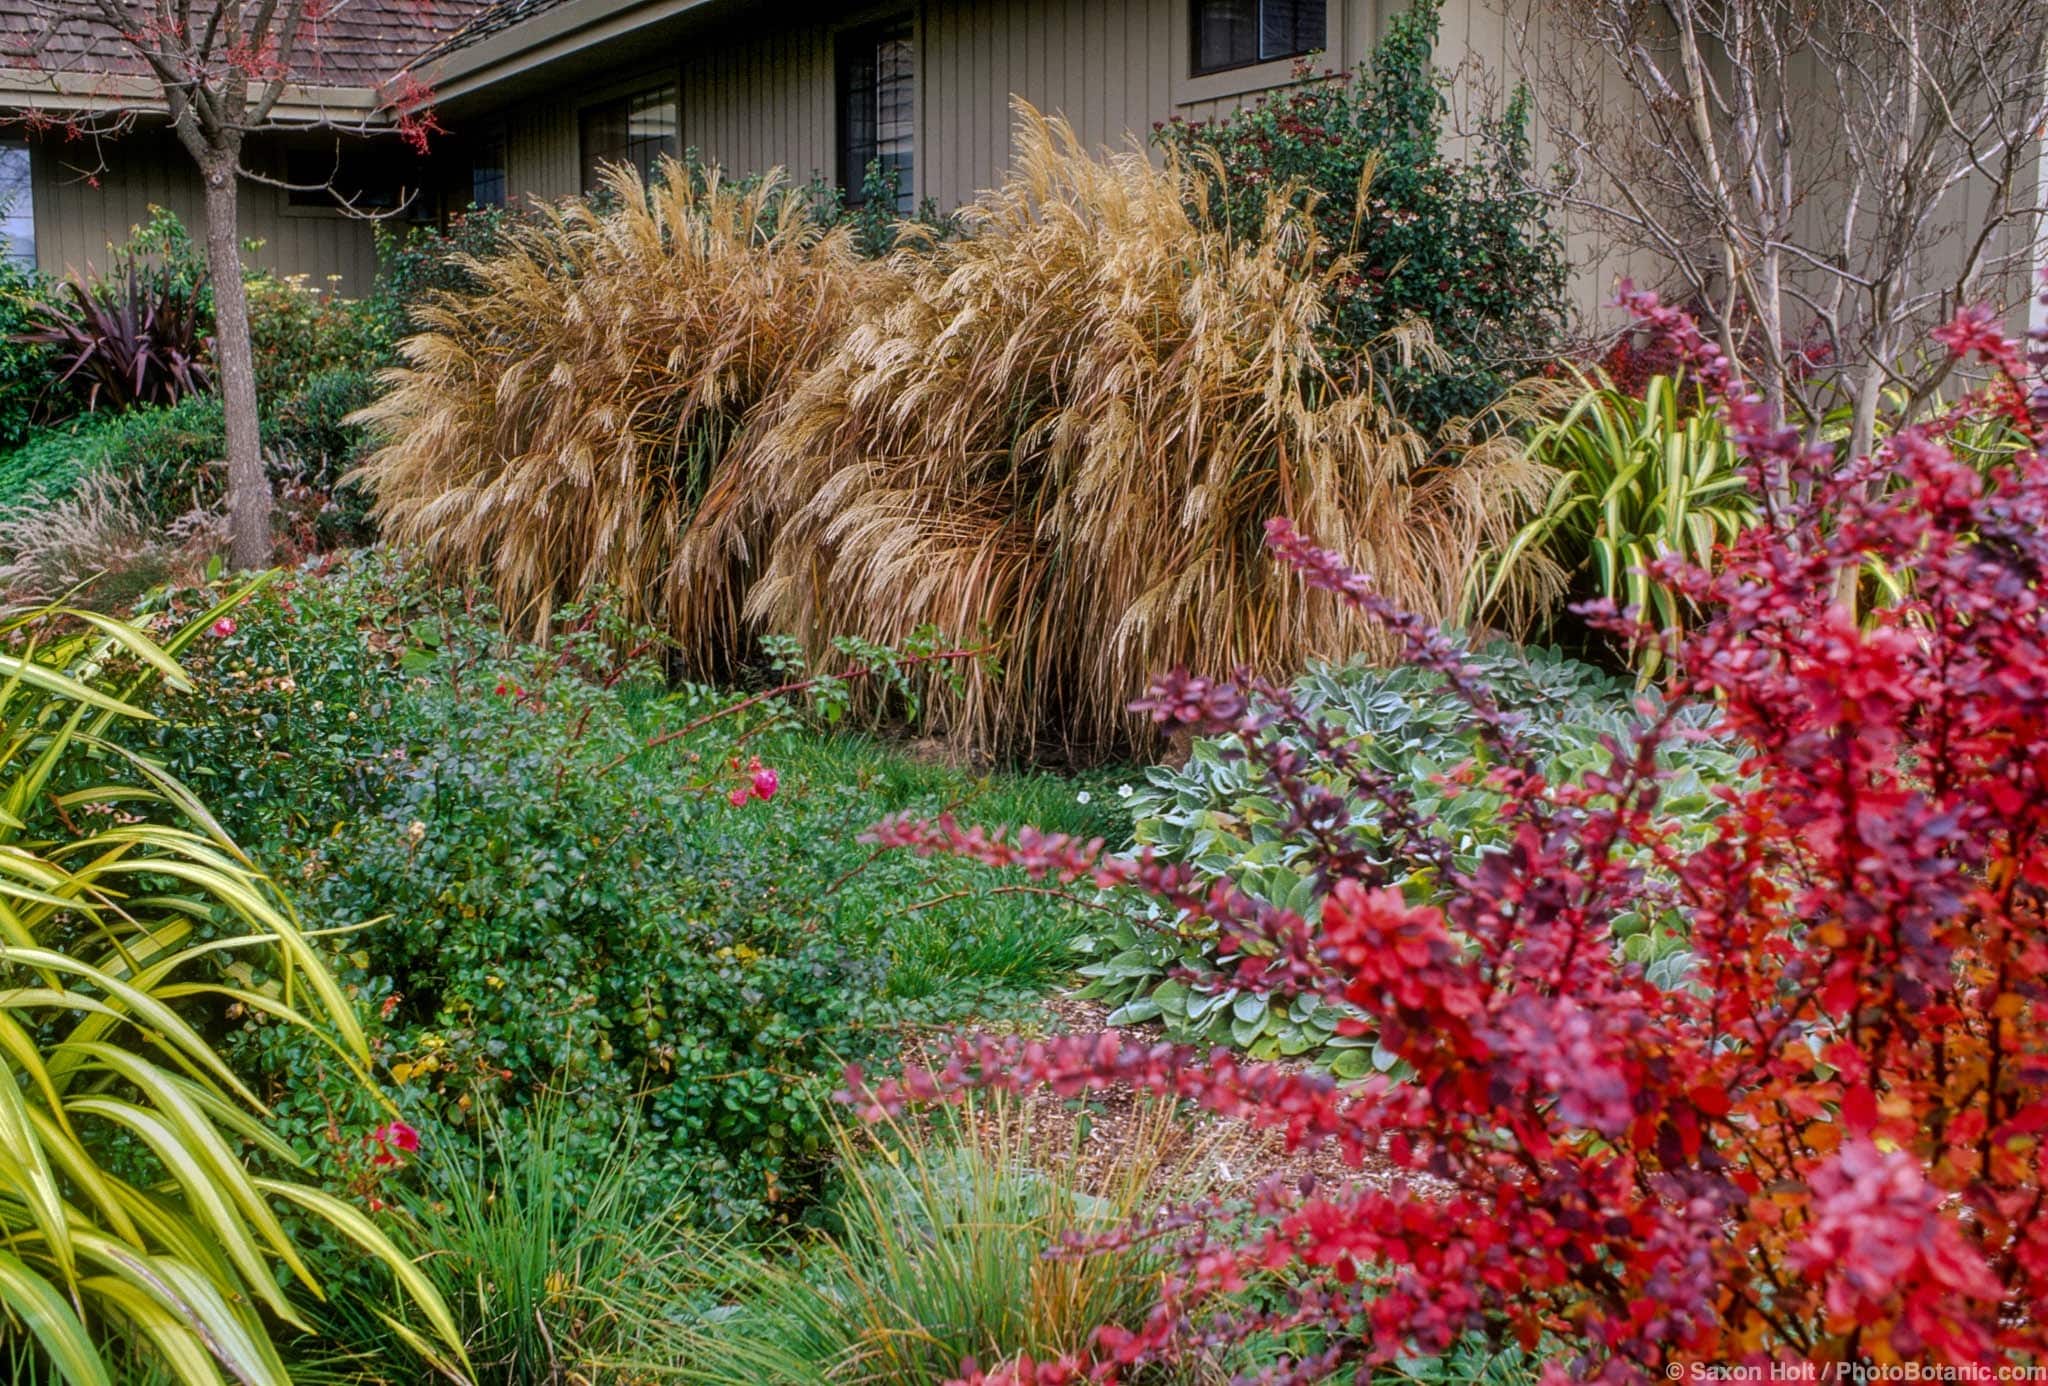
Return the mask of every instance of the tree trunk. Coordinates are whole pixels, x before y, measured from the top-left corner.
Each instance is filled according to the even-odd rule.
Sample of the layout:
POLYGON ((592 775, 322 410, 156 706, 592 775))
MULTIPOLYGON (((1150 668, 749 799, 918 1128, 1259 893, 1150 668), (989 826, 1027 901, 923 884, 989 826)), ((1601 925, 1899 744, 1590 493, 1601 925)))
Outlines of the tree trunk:
MULTIPOLYGON (((1869 456, 1876 450, 1878 413, 1882 402, 1883 376, 1877 364, 1865 365, 1858 382, 1848 446, 1847 461, 1854 463, 1869 456)), ((1861 568, 1848 568, 1837 575, 1834 597, 1837 603, 1848 609, 1852 616, 1856 613, 1861 568)))
POLYGON ((248 569, 267 567, 272 557, 271 515, 272 497, 261 451, 250 324, 239 256, 237 158, 232 155, 203 163, 200 171, 205 184, 206 252, 215 305, 214 359, 225 419, 231 556, 234 567, 248 569))

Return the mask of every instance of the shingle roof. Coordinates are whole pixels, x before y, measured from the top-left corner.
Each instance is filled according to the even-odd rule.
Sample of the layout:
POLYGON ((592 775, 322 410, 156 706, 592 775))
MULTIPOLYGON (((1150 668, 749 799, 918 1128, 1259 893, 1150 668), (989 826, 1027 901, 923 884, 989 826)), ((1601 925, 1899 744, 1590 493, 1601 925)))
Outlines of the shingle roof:
MULTIPOLYGON (((376 87, 460 31, 473 19, 493 8, 491 0, 325 0, 324 4, 310 4, 292 60, 292 75, 296 81, 315 86, 376 87)), ((146 68, 124 42, 79 0, 0 0, 0 68, 30 68, 49 73, 141 74, 146 68)), ((148 0, 122 0, 142 24, 157 7, 148 0)), ((202 0, 197 9, 203 14, 209 0, 202 0)))
POLYGON ((546 12, 568 2, 568 0, 485 0, 485 6, 454 33, 443 39, 422 55, 420 62, 442 57, 546 12))

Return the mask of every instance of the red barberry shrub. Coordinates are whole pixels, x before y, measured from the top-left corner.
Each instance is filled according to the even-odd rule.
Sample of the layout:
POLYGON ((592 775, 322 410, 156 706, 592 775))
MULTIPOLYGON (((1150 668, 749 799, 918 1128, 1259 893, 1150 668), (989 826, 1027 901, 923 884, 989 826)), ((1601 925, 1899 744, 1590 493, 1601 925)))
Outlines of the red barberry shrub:
POLYGON ((1630 1381, 1681 1365, 1856 1358, 1981 1366, 2048 1351, 2048 608, 2048 396, 1987 317, 1964 317, 1938 340, 1990 363, 2001 384, 1967 409, 2014 409, 2033 446, 1983 475, 1949 455, 1942 425, 1898 432, 1878 455, 1842 469, 1769 416, 1679 313, 1630 296, 1721 400, 1766 514, 1707 575, 1671 560, 1660 572, 1718 615, 1686 640, 1670 708, 1708 700, 1754 753, 1704 846, 1686 849, 1660 807, 1656 746, 1676 730, 1661 712, 1595 776, 1548 784, 1452 643, 1378 597, 1367 580, 1277 522, 1271 545, 1310 581, 1388 623, 1413 659, 1458 687, 1494 751, 1510 844, 1461 872, 1424 818, 1329 727, 1307 726, 1324 766, 1312 779, 1299 753, 1305 715, 1281 685, 1167 677, 1144 705, 1165 724, 1233 735, 1287 810, 1320 904, 1304 916, 1261 903, 1187 869, 1050 835, 893 820, 876 828, 879 842, 1020 867, 1035 876, 1143 889, 1239 942, 1240 986, 1342 997, 1414 1074, 1341 1085, 1311 1072, 1105 1038, 964 1040, 946 1068, 871 1085, 850 1073, 847 1098, 876 1110, 983 1086, 1079 1092, 1125 1082, 1397 1167, 1395 1183, 1266 1188, 1250 1211, 1198 1205, 1121 1235, 1157 1237, 1175 1253, 1156 1308, 1140 1325, 1103 1327, 1084 1358, 996 1367, 986 1382, 1120 1381, 1141 1364, 1287 1327, 1323 1346, 1277 1378, 1305 1382, 1480 1336, 1544 1349, 1555 1374, 1630 1381), (1651 907, 1689 920, 1692 961, 1682 983, 1656 987, 1613 946, 1616 918, 1651 907), (1389 839, 1403 862, 1442 861, 1449 906, 1415 904, 1383 865, 1389 839), (1837 597, 1875 563, 1905 597, 1858 620, 1837 597), (1365 850, 1345 804, 1377 798, 1381 849, 1365 850), (1240 1286, 1287 1284, 1284 1308, 1247 1308, 1240 1286))

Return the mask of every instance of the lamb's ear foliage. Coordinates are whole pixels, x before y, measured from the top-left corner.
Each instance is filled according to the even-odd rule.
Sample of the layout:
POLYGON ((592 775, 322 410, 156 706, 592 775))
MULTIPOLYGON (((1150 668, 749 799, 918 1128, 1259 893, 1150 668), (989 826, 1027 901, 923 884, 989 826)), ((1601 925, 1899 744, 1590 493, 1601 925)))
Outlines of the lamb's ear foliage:
POLYGON ((305 1327, 296 1305, 321 1287, 280 1220, 291 1204, 390 1267, 401 1295, 453 1362, 462 1354, 447 1308, 401 1252, 352 1210, 303 1185, 257 1172, 295 1173, 291 1151, 264 1129, 262 1104, 223 1061, 206 1036, 223 1011, 234 1007, 323 1032, 340 1060, 366 1073, 370 1055, 350 1004, 284 903, 185 786, 108 735, 116 722, 141 719, 153 686, 183 684, 175 653, 221 617, 232 601, 160 643, 139 628, 95 614, 50 608, 0 615, 0 1060, 8 1076, 0 1087, 0 1333, 48 1375, 79 1386, 109 1382, 109 1364, 136 1359, 182 1383, 285 1382, 290 1375, 272 1342, 271 1322, 305 1327), (128 1148, 118 1168, 107 1158, 116 1145, 128 1148))

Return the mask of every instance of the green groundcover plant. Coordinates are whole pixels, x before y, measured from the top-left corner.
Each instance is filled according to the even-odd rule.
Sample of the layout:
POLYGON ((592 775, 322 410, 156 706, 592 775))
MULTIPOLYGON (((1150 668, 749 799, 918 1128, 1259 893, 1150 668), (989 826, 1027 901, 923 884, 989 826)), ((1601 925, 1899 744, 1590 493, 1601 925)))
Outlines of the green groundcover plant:
POLYGON ((122 412, 95 411, 31 432, 22 446, 0 456, 0 510, 68 497, 85 477, 103 471, 132 476, 151 493, 159 517, 170 519, 218 493, 219 482, 208 473, 222 455, 224 426, 217 398, 194 394, 169 407, 144 407, 122 412))
MULTIPOLYGON (((690 1199, 700 1220, 728 1224, 789 1215, 803 1205, 826 1148, 819 1101, 840 1061, 893 1045, 905 1025, 943 1020, 1044 985, 1064 972, 1076 907, 1053 894, 997 885, 981 870, 932 872, 860 846, 858 833, 889 810, 973 803, 1007 822, 1048 814, 1089 835, 1118 838, 1115 797, 1032 777, 986 780, 812 733, 790 699, 762 698, 727 716, 728 695, 662 683, 656 648, 593 611, 572 612, 548 649, 504 640, 492 612, 375 552, 282 582, 203 650, 194 694, 168 702, 152 748, 203 785, 221 816, 337 939, 334 965, 353 990, 403 1111, 428 1144, 469 1140, 478 1123, 548 1098, 564 1112, 565 1142, 608 1146, 622 1129, 638 1133, 637 1176, 690 1199)), ((347 1142, 367 1116, 324 1053, 280 1027, 254 1022, 229 1043, 272 1100, 285 1131, 347 1182, 371 1175, 347 1142)))
MULTIPOLYGON (((1346 764, 1358 760, 1395 779, 1453 850, 1446 859, 1406 858, 1381 833, 1376 804, 1352 796, 1351 820, 1382 866, 1416 898, 1439 899, 1447 873, 1468 873, 1507 844, 1502 792, 1489 778, 1491 750, 1471 724, 1465 703, 1433 673, 1406 666, 1387 669, 1352 666, 1314 668, 1292 686, 1299 703, 1354 739, 1335 747, 1303 732, 1289 746, 1314 783, 1337 790, 1347 782, 1346 764)), ((1340 1034, 1340 1024, 1357 1013, 1309 992, 1289 997, 1237 983, 1240 954, 1219 944, 1213 931, 1176 918, 1156 902, 1120 893, 1109 897, 1123 912, 1105 912, 1076 939, 1088 996, 1115 1001, 1112 1024, 1158 1021, 1178 1043, 1235 1045, 1257 1058, 1305 1059, 1348 1079, 1395 1068, 1395 1057, 1372 1033, 1340 1034)), ((1139 845, 1274 906, 1317 918, 1320 894, 1312 842, 1288 829, 1288 812, 1233 737, 1196 739, 1185 765, 1149 769, 1142 784, 1124 788, 1139 845)), ((1627 683, 1552 649, 1497 644, 1471 655, 1470 662, 1521 724, 1525 742, 1553 782, 1570 785, 1601 774, 1640 715, 1627 683)), ((1692 709, 1681 718, 1684 733, 1662 746, 1665 809, 1690 824, 1688 842, 1704 841, 1719 807, 1712 790, 1740 779, 1740 749, 1705 732, 1705 713, 1692 709)), ((1621 954, 1665 982, 1682 974, 1688 957, 1682 920, 1673 911, 1643 909, 1617 919, 1614 932, 1621 954)))

